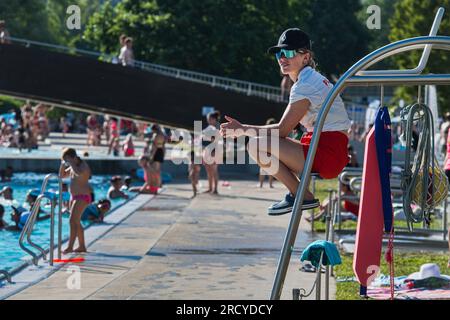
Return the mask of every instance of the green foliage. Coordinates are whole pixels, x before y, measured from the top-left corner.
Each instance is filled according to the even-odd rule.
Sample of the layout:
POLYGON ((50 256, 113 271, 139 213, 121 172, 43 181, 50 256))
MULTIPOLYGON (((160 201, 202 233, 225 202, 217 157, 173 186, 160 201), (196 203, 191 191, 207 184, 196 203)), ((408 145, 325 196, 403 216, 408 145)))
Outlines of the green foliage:
POLYGON ((0 96, 0 114, 8 112, 13 109, 19 108, 24 104, 23 101, 16 99, 4 96, 0 96))
POLYGON ((360 9, 359 0, 346 0, 338 4, 331 0, 322 1, 302 0, 205 0, 201 1, 187 0, 168 0, 164 1, 148 0, 124 0, 115 6, 109 1, 91 17, 83 37, 93 47, 106 53, 113 53, 119 51, 118 38, 123 33, 135 38, 135 55, 137 59, 188 69, 264 83, 279 84, 278 67, 273 57, 265 53, 268 47, 276 43, 281 32, 289 27, 300 27, 311 33, 323 72, 327 74, 340 74, 364 52, 367 42, 363 36, 365 26, 358 22, 356 12, 360 9), (337 29, 340 32, 329 32, 337 29))
POLYGON ((5 20, 8 28, 12 36, 23 38, 45 41, 50 41, 54 39, 51 31, 46 25, 47 19, 46 0, 25 0, 21 1, 17 0, 13 0, 9 1, 0 1, 0 20, 5 20))
POLYGON ((94 11, 98 9, 102 1, 98 0, 11 0, 7 1, 0 1, 0 19, 7 21, 7 27, 13 37, 21 38, 70 46, 74 46, 81 43, 83 31, 87 21, 94 11), (66 21, 69 16, 66 11, 70 5, 79 5, 82 15, 81 20, 82 30, 67 30, 66 21))
POLYGON ((52 107, 47 113, 46 115, 48 118, 49 119, 57 121, 62 117, 65 117, 69 110, 57 107, 52 107))
POLYGON ((314 42, 313 48, 317 56, 321 71, 328 75, 333 75, 337 77, 348 69, 352 65, 361 58, 368 53, 369 35, 365 24, 360 21, 357 15, 361 8, 360 1, 348 0, 343 0, 338 2, 331 0, 322 0, 320 1, 312 1, 310 6, 311 16, 305 28, 311 35, 314 42))
MULTIPOLYGON (((428 35, 438 8, 442 6, 449 10, 450 8, 450 0, 401 0, 396 4, 394 14, 390 22, 391 28, 390 41, 396 41, 407 38, 428 35)), ((438 50, 434 50, 430 57, 425 73, 450 73, 450 62, 448 52, 438 50)), ((394 57, 395 63, 398 68, 414 68, 419 62, 423 50, 414 50, 394 57)), ((440 112, 443 113, 450 110, 450 88, 447 86, 438 87, 438 92, 440 112)), ((398 98, 402 98, 409 103, 415 102, 417 95, 417 88, 409 87, 402 87, 397 90, 396 94, 398 98)), ((450 35, 450 25, 449 12, 447 11, 442 21, 438 34, 443 35, 450 35)))
POLYGON ((362 0, 362 5, 363 7, 361 11, 358 15, 362 23, 366 24, 367 18, 370 16, 367 12, 367 8, 372 5, 376 5, 380 7, 381 11, 381 28, 379 29, 368 30, 368 34, 370 38, 369 48, 371 52, 372 51, 377 49, 390 43, 389 35, 391 31, 391 28, 389 22, 393 15, 395 10, 395 4, 400 0, 362 0))
POLYGON ((100 6, 100 1, 84 0, 47 0, 47 12, 48 16, 47 21, 48 27, 54 35, 56 43, 74 47, 72 46, 82 47, 82 34, 89 18, 100 6), (68 19, 67 8, 72 5, 76 5, 80 7, 81 11, 81 30, 69 30, 66 25, 67 17, 68 19))

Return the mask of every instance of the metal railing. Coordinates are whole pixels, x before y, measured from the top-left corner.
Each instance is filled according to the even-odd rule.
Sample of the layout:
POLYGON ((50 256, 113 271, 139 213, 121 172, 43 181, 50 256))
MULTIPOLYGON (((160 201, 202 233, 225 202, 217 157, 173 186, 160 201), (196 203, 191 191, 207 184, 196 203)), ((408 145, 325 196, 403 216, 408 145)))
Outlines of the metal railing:
POLYGON ((5 270, 0 270, 0 275, 3 275, 6 280, 10 283, 12 283, 12 278, 10 273, 5 270))
MULTIPOLYGON (((250 96, 255 96, 276 102, 286 102, 289 100, 282 95, 281 89, 279 87, 250 82, 203 73, 182 69, 136 60, 134 60, 134 67, 143 70, 175 78, 198 83, 209 85, 213 87, 219 88, 236 92, 250 96)), ((24 39, 12 37, 7 38, 12 42, 25 45, 26 47, 35 46, 47 48, 71 54, 76 54, 94 57, 102 61, 113 63, 117 58, 116 56, 93 51, 73 48, 24 39)))
MULTIPOLYGON (((284 283, 302 214, 301 207, 308 184, 311 173, 312 166, 316 153, 321 132, 322 132, 326 117, 334 101, 337 97, 346 87, 351 85, 382 86, 387 84, 408 85, 418 85, 433 84, 450 85, 450 74, 431 74, 427 75, 417 74, 400 74, 389 72, 378 73, 366 75, 357 75, 358 72, 368 67, 372 62, 381 60, 401 52, 409 51, 414 49, 423 48, 430 44, 434 48, 450 51, 450 37, 446 36, 424 36, 399 41, 392 43, 374 51, 363 58, 353 65, 339 80, 327 96, 320 110, 314 129, 315 133, 312 138, 309 151, 306 158, 303 170, 299 175, 300 179, 300 184, 297 191, 290 221, 281 252, 270 297, 277 300, 281 298, 281 293, 284 283)), ((442 13, 444 9, 440 8, 436 16, 435 22, 442 13)), ((428 57, 424 61, 426 66, 428 57)))
MULTIPOLYGON (((345 200, 356 201, 360 200, 360 196, 356 195, 342 195, 341 184, 348 184, 351 190, 360 194, 362 186, 362 177, 363 173, 362 168, 356 168, 356 170, 352 168, 349 172, 346 168, 339 176, 337 181, 341 182, 338 185, 338 204, 345 200)), ((442 210, 442 216, 439 217, 440 221, 440 227, 434 226, 435 227, 430 226, 422 228, 414 228, 414 233, 410 232, 408 228, 399 226, 395 227, 396 232, 408 232, 409 234, 418 235, 422 234, 433 235, 431 234, 441 235, 443 241, 447 241, 447 214, 446 214, 448 203, 448 196, 443 202, 441 206, 436 207, 439 211, 434 210, 434 214, 442 210)), ((401 179, 402 175, 399 173, 392 173, 390 178, 391 190, 393 197, 393 203, 399 203, 399 197, 403 196, 403 191, 401 187, 401 179)), ((342 211, 340 205, 336 210, 336 214, 338 226, 337 231, 340 232, 357 231, 355 230, 344 230, 342 227, 342 211)))
POLYGON ((40 252, 44 260, 46 260, 46 251, 41 247, 32 241, 31 237, 33 229, 39 214, 41 201, 44 199, 48 199, 51 203, 50 218, 50 233, 49 264, 53 267, 54 257, 54 244, 55 214, 56 202, 58 205, 58 259, 61 259, 62 251, 62 203, 63 199, 62 184, 61 178, 55 174, 48 174, 44 179, 40 192, 30 212, 31 212, 22 230, 19 240, 19 246, 27 253, 32 256, 32 260, 35 265, 38 265, 38 260, 40 256, 30 249, 24 244, 25 235, 28 244, 40 252), (57 179, 59 184, 58 191, 58 195, 52 193, 46 192, 46 190, 49 180, 53 178, 57 179))

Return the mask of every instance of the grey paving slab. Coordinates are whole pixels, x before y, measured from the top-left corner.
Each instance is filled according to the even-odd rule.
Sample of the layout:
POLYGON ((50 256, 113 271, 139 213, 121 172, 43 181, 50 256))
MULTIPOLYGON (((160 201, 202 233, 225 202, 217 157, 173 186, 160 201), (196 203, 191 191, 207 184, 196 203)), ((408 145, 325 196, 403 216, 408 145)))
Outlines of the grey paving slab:
MULTIPOLYGON (((170 185, 163 195, 158 195, 89 247, 85 262, 75 266, 80 268, 81 286, 77 291, 68 289, 67 283, 72 274, 73 265, 67 265, 46 279, 12 297, 14 299, 197 299, 268 299, 281 247, 290 216, 270 217, 266 214, 266 209, 272 202, 281 198, 285 191, 279 183, 275 189, 257 189, 253 181, 231 182, 231 187, 221 189, 221 195, 215 196, 203 194, 190 201, 191 190, 188 185, 170 185)), ((299 253, 306 245, 316 238, 307 231, 309 226, 302 222, 285 285, 282 298, 291 300, 292 288, 304 287, 309 290, 314 280, 315 275, 299 272, 299 253)), ((330 297, 334 298, 335 284, 332 280, 330 297)))

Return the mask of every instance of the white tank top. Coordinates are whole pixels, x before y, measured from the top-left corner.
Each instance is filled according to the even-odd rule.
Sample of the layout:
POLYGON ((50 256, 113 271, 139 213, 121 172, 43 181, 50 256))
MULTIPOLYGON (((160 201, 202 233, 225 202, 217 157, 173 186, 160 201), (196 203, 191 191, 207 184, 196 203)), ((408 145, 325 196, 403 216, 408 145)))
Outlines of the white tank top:
MULTIPOLYGON (((291 104, 300 100, 307 99, 310 101, 310 106, 308 111, 300 122, 306 129, 309 132, 313 132, 315 123, 317 119, 318 114, 323 103, 328 94, 333 89, 333 84, 318 72, 308 66, 301 71, 297 82, 295 82, 291 89, 289 103, 291 104)), ((345 106, 339 94, 334 101, 329 111, 324 123, 323 132, 330 131, 345 131, 349 129, 351 125, 345 106)))

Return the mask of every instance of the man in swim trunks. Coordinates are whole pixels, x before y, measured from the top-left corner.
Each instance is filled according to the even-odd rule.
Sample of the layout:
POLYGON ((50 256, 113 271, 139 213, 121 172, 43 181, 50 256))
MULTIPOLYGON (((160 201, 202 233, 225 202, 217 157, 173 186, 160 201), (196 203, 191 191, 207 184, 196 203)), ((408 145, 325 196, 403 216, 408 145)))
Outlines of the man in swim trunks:
POLYGON ((70 216, 70 234, 68 246, 64 251, 64 255, 73 252, 81 253, 86 251, 84 236, 84 231, 81 224, 81 218, 82 214, 86 208, 92 201, 90 187, 88 182, 91 175, 91 171, 87 163, 77 156, 76 150, 69 148, 63 149, 62 157, 63 163, 62 161, 59 171, 60 178, 70 177, 70 182, 69 191, 71 195, 70 216), (73 248, 75 241, 78 238, 79 247, 74 250, 73 248))
POLYGON ((161 168, 163 161, 164 163, 166 137, 161 129, 161 127, 155 124, 152 127, 153 138, 153 142, 150 154, 151 164, 155 172, 154 177, 156 181, 155 182, 157 187, 161 187, 161 168))

